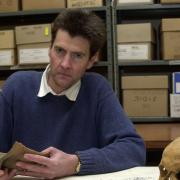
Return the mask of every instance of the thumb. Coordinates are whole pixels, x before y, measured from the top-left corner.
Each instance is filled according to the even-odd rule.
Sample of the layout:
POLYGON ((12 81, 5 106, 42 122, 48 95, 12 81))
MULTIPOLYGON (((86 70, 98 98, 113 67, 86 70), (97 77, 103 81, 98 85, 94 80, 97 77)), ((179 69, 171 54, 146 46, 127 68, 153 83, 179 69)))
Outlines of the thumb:
POLYGON ((9 173, 9 177, 11 178, 15 176, 17 171, 18 170, 14 169, 9 173))
POLYGON ((47 156, 51 156, 57 152, 57 149, 53 147, 50 147, 46 149, 41 152, 46 156, 47 154, 47 156))
POLYGON ((5 173, 3 170, 0 170, 0 176, 3 176, 5 173))

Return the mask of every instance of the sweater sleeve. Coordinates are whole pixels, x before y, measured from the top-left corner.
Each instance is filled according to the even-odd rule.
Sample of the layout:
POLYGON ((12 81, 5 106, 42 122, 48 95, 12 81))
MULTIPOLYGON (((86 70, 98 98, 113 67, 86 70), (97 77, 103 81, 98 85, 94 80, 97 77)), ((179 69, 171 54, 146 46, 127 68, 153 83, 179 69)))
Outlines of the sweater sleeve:
POLYGON ((11 145, 12 131, 12 113, 10 105, 8 104, 4 96, 3 92, 0 92, 0 152, 6 152, 10 149, 11 145))
POLYGON ((17 102, 14 101, 14 89, 18 87, 17 81, 16 78, 19 73, 15 73, 9 77, 5 82, 2 89, 2 92, 0 92, 0 152, 7 152, 12 146, 13 127, 14 119, 13 114, 15 109, 13 109, 17 106, 17 102))
POLYGON ((136 132, 133 125, 123 110, 117 98, 113 92, 109 92, 105 97, 100 99, 97 110, 97 133, 99 137, 99 142, 100 148, 91 148, 87 150, 82 151, 78 151, 77 153, 80 159, 81 163, 80 175, 87 174, 93 174, 113 172, 130 168, 137 166, 143 166, 145 163, 145 159, 146 153, 144 143, 140 136, 136 132))

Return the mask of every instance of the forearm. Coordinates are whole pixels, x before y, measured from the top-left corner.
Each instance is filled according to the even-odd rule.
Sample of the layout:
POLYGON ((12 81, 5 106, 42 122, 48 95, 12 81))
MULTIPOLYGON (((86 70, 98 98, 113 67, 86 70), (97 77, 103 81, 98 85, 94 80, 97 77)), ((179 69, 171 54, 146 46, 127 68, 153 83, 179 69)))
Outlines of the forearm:
POLYGON ((141 139, 129 139, 129 140, 125 138, 125 139, 118 142, 113 143, 105 147, 100 149, 94 148, 88 149, 90 150, 82 151, 78 152, 80 159, 81 163, 81 167, 80 174, 92 174, 105 173, 117 171, 137 166, 143 166, 145 163, 145 158, 146 154, 144 145, 141 139))

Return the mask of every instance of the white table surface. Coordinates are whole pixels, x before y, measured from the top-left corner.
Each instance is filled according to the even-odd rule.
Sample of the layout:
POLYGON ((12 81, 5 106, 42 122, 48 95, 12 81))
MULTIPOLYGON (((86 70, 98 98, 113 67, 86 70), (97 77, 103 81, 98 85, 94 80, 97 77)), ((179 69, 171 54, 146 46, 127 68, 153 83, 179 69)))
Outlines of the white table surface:
MULTIPOLYGON (((78 176, 74 176, 63 178, 60 179, 63 180, 99 180, 158 180, 159 175, 159 171, 158 167, 137 167, 133 168, 125 170, 112 173, 103 174, 95 175, 78 176)), ((26 177, 18 176, 13 179, 15 180, 36 180, 37 178, 26 177)))

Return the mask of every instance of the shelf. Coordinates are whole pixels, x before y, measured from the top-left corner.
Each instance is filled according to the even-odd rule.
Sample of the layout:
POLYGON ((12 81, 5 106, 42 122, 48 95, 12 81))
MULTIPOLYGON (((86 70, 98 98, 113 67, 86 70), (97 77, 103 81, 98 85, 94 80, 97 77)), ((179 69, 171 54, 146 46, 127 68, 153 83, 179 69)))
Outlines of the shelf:
MULTIPOLYGON (((120 66, 158 66, 167 65, 165 66, 169 65, 173 65, 173 63, 169 63, 171 62, 164 60, 166 61, 162 60, 154 60, 150 61, 146 60, 142 61, 143 60, 135 61, 131 61, 127 60, 127 61, 125 60, 123 61, 119 61, 118 64, 120 66)), ((178 61, 178 62, 180 66, 180 61, 178 61)), ((177 63, 176 64, 177 66, 177 63)))
MULTIPOLYGON (((1 12, 0 14, 0 18, 3 17, 3 18, 6 17, 12 17, 10 18, 14 17, 13 18, 17 16, 31 16, 36 15, 34 16, 41 15, 47 15, 58 14, 65 8, 59 8, 55 9, 51 9, 37 10, 28 10, 22 11, 6 12, 1 12)), ((86 9, 97 12, 100 11, 104 11, 106 10, 106 6, 101 6, 103 7, 87 8, 86 9)))
POLYGON ((117 12, 122 19, 136 19, 140 18, 145 19, 143 18, 147 19, 148 17, 152 19, 168 17, 179 17, 180 11, 180 5, 176 4, 169 5, 159 4, 154 4, 150 5, 142 5, 124 6, 116 6, 117 12))
POLYGON ((118 62, 118 66, 122 66, 120 67, 125 66, 180 66, 180 60, 154 60, 150 61, 146 60, 142 61, 144 60, 135 61, 125 60, 124 61, 120 61, 118 62))
MULTIPOLYGON (((1 26, 4 27, 14 28, 14 26, 21 25, 37 24, 48 23, 52 23, 57 16, 63 9, 64 8, 59 8, 55 9, 51 9, 35 10, 18 11, 12 12, 1 12, 0 14, 1 26), (37 17, 38 15, 38 19, 37 17)), ((107 8, 109 8, 105 6, 100 7, 86 8, 86 9, 90 10, 94 12, 103 19, 106 19, 107 8)))
POLYGON ((127 5, 117 6, 116 9, 119 10, 123 11, 124 10, 138 10, 136 11, 145 10, 158 10, 160 9, 164 11, 169 10, 167 11, 177 9, 179 10, 180 8, 180 4, 144 4, 140 5, 139 3, 139 5, 135 4, 136 5, 127 5))
MULTIPOLYGON (((7 66, 0 66, 0 70, 2 71, 11 70, 25 70, 34 69, 32 70, 41 69, 45 69, 47 65, 48 64, 45 64, 41 65, 21 65, 7 66)), ((98 63, 93 66, 95 67, 100 67, 107 66, 110 64, 107 62, 100 62, 102 61, 98 62, 98 63)))
POLYGON ((146 148, 149 150, 162 149, 163 149, 172 141, 145 141, 146 148))
POLYGON ((132 120, 132 122, 137 123, 175 123, 180 122, 180 116, 179 118, 165 117, 130 117, 128 118, 132 120))

